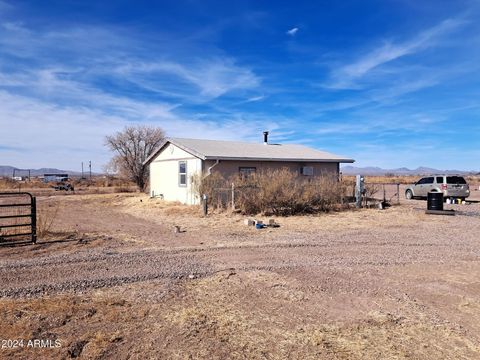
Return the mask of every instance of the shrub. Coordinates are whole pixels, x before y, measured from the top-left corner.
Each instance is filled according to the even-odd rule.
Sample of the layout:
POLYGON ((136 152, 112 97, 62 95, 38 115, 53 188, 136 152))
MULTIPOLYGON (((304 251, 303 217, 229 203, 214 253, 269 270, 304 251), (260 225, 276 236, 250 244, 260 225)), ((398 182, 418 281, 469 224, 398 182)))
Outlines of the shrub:
POLYGON ((213 172, 212 174, 203 176, 197 175, 192 176, 193 191, 200 197, 204 194, 208 194, 208 199, 209 205, 215 208, 222 209, 226 208, 228 202, 230 198, 228 193, 229 187, 228 189, 229 183, 221 174, 217 172, 213 172))
POLYGON ((334 175, 328 175, 312 178, 302 177, 286 168, 275 170, 269 170, 253 174, 248 177, 237 175, 227 181, 218 173, 207 176, 199 181, 199 194, 207 194, 210 199, 209 203, 216 207, 228 208, 231 201, 231 183, 235 184, 235 208, 246 214, 253 214, 262 213, 276 215, 288 215, 321 212, 340 208, 346 193, 346 186, 334 175))

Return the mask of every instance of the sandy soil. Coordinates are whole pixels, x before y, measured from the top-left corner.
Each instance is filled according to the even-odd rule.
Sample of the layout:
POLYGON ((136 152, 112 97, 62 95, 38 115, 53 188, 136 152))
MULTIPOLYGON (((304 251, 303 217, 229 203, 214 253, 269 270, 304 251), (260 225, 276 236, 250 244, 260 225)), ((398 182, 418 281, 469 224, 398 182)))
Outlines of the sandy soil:
POLYGON ((480 204, 446 206, 457 210, 457 216, 431 216, 425 214, 426 201, 401 201, 401 205, 383 211, 374 209, 298 217, 274 218, 281 227, 258 230, 245 226, 241 215, 220 213, 202 217, 198 208, 169 204, 137 194, 106 194, 98 195, 55 196, 38 199, 41 209, 58 208, 53 234, 32 245, 0 246, 0 339, 24 339, 24 346, 0 348, 0 358, 156 359, 160 358, 251 359, 412 359, 480 359, 480 204), (28 347, 28 340, 34 339, 58 341, 58 347, 28 347), (174 225, 181 226, 182 233, 173 233, 174 225))

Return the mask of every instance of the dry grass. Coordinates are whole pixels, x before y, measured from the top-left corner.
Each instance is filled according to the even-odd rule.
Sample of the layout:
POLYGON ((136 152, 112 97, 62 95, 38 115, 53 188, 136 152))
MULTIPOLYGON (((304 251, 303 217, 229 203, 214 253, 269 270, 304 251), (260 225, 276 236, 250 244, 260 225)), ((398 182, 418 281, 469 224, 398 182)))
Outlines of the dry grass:
MULTIPOLYGON (((243 222, 246 216, 241 214, 224 211, 211 211, 208 216, 204 218, 200 206, 191 206, 173 202, 169 202, 156 198, 151 198, 143 194, 126 194, 124 195, 101 195, 104 206, 109 207, 113 206, 124 212, 134 216, 143 218, 167 227, 180 226, 189 233, 198 233, 215 235, 222 234, 236 235, 238 240, 246 243, 253 240, 250 238, 253 234, 258 241, 263 241, 270 238, 274 239, 278 235, 288 232, 296 232, 305 234, 312 233, 351 231, 381 227, 399 228, 417 226, 423 220, 428 220, 428 223, 439 223, 446 220, 438 217, 431 217, 408 206, 394 206, 385 211, 374 209, 364 209, 360 210, 352 209, 346 211, 290 216, 273 216, 257 215, 253 217, 267 222, 271 217, 280 225, 280 229, 271 229, 260 231, 252 227, 245 226, 243 222)), ((95 195, 84 197, 95 202, 95 195)))
MULTIPOLYGON (((137 192, 137 186, 127 179, 110 176, 95 176, 90 179, 73 178, 70 182, 74 187, 76 191, 92 193, 119 192, 137 192)), ((0 191, 25 191, 32 192, 36 194, 44 194, 44 192, 53 192, 52 186, 56 183, 51 182, 47 184, 40 179, 36 178, 26 181, 16 181, 10 178, 5 177, 0 179, 0 191)))
POLYGON ((49 185, 37 179, 33 179, 29 181, 16 181, 10 178, 5 177, 0 179, 0 190, 9 192, 12 191, 25 191, 25 189, 33 189, 31 188, 40 189, 45 189, 49 187, 49 185))
MULTIPOLYGON (((229 271, 220 275, 188 284, 186 290, 186 297, 175 303, 164 313, 163 321, 167 323, 167 328, 183 335, 183 355, 199 358, 213 357, 218 358, 228 354, 228 358, 261 358, 261 354, 269 354, 272 358, 333 359, 353 359, 412 358, 432 359, 475 356, 480 350, 476 344, 462 333, 446 325, 437 324, 419 309, 407 317, 383 311, 374 310, 362 315, 360 320, 329 322, 324 320, 315 312, 320 306, 314 294, 302 291, 292 279, 276 274, 261 272, 236 274, 229 271), (299 318, 294 315, 311 310, 317 315, 299 318), (256 299, 254 307, 244 302, 246 298, 256 299)), ((355 319, 358 309, 349 309, 355 319)), ((373 302, 369 308, 377 307, 373 302)))
POLYGON ((50 202, 42 204, 37 207, 37 237, 41 239, 49 235, 52 231, 58 218, 59 213, 60 209, 60 202, 51 203, 50 202))
MULTIPOLYGON (((411 184, 419 180, 422 176, 413 176, 409 175, 399 176, 392 175, 388 176, 373 176, 365 175, 365 183, 368 184, 411 184)), ((343 175, 342 178, 343 181, 355 184, 355 176, 351 175, 343 175)))
POLYGON ((77 344, 81 344, 81 358, 109 358, 128 355, 133 358, 259 359, 263 358, 332 359, 446 359, 450 358, 461 359, 477 358, 480 348, 467 334, 448 322, 440 323, 424 309, 407 300, 391 305, 383 302, 384 310, 379 310, 375 301, 369 303, 368 309, 344 304, 345 318, 330 322, 323 314, 342 306, 333 300, 325 302, 319 294, 301 286, 294 278, 269 272, 241 272, 225 271, 208 278, 178 284, 168 297, 152 296, 158 288, 165 289, 165 284, 137 284, 114 289, 102 290, 80 296, 59 296, 22 300, 0 299, 1 332, 4 338, 25 338, 60 339, 62 346, 58 349, 33 350, 25 349, 10 353, 16 358, 65 358, 77 344), (398 314, 393 313, 395 305, 412 309, 398 314), (151 294, 146 298, 140 294, 151 294))
POLYGON ((136 185, 131 181, 125 178, 118 177, 112 176, 95 176, 90 179, 86 178, 87 179, 76 178, 72 180, 72 184, 76 187, 89 188, 109 188, 126 189, 130 189, 127 191, 118 191, 121 192, 131 192, 136 185))
POLYGON ((123 329, 138 320, 134 311, 126 311, 128 305, 117 296, 81 298, 77 296, 66 295, 64 296, 46 297, 38 299, 22 300, 0 299, 0 315, 3 320, 0 325, 0 332, 3 339, 38 339, 60 341, 60 348, 42 349, 22 348, 15 350, 3 350, 2 356, 23 359, 41 358, 43 359, 72 358, 71 353, 74 348, 80 346, 81 358, 95 359, 105 357, 106 352, 116 347, 123 338, 118 328, 123 329))
POLYGON ((341 209, 347 191, 345 185, 337 180, 336 176, 302 177, 286 168, 281 169, 264 171, 247 176, 236 176, 226 180, 218 173, 214 173, 201 179, 194 179, 198 194, 207 194, 209 198, 209 203, 216 208, 227 208, 231 206, 231 184, 234 184, 235 200, 235 208, 245 214, 288 215, 323 212, 341 209))
POLYGON ((0 190, 5 190, 14 189, 18 188, 18 183, 15 181, 9 178, 0 178, 0 190))

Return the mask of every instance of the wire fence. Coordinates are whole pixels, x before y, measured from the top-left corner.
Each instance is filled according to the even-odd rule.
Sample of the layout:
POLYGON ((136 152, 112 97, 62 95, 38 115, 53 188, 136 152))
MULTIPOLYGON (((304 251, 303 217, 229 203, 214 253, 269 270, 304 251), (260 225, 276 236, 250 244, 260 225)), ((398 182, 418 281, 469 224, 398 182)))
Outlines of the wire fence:
MULTIPOLYGON (((214 187, 210 189, 208 196, 208 202, 210 207, 221 209, 241 210, 246 199, 255 202, 256 200, 261 201, 262 194, 265 188, 260 186, 244 185, 237 185, 231 182, 230 186, 214 187)), ((314 183, 310 183, 303 184, 303 191, 296 194, 299 196, 306 194, 313 199, 324 198, 331 204, 343 205, 355 202, 355 183, 348 182, 341 182, 339 186, 330 190, 327 185, 314 183)), ((400 203, 400 184, 396 183, 367 183, 365 186, 365 192, 364 196, 366 201, 377 202, 400 203)), ((282 199, 273 197, 273 201, 282 199)), ((279 198, 285 194, 278 194, 279 198)))

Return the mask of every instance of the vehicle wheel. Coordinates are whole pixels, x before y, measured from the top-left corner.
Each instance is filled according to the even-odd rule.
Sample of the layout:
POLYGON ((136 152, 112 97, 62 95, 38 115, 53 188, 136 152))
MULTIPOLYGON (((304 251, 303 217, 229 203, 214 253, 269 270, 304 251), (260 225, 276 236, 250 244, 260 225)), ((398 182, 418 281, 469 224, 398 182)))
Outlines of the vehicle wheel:
POLYGON ((407 190, 405 193, 405 196, 407 200, 412 200, 413 198, 413 194, 411 190, 407 190))

